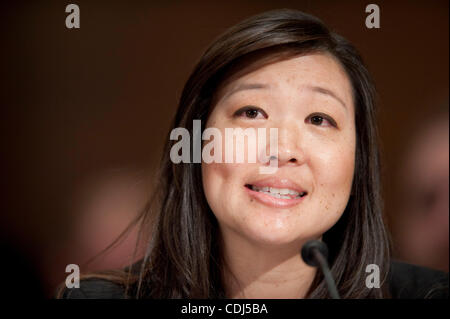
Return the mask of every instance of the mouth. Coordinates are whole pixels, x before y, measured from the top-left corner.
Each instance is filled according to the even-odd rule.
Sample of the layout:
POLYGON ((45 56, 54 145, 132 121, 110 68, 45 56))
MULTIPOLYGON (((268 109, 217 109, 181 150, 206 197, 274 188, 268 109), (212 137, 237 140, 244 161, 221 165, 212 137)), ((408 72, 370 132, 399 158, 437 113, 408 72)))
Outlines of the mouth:
POLYGON ((248 184, 246 184, 245 187, 253 191, 258 192, 280 199, 294 199, 301 198, 307 195, 307 192, 304 191, 298 192, 295 190, 287 188, 278 188, 266 186, 260 187, 254 185, 248 184))
POLYGON ((250 197, 267 206, 278 208, 288 208, 297 205, 303 201, 308 194, 308 192, 297 185, 286 179, 271 179, 244 185, 246 191, 250 197))

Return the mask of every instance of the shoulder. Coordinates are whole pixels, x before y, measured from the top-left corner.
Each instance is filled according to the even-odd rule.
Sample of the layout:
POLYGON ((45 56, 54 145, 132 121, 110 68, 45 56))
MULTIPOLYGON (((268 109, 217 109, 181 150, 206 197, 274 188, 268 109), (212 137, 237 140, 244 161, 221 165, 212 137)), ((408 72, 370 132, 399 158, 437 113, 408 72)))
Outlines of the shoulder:
MULTIPOLYGON (((103 276, 105 273, 109 274, 108 279, 94 275, 89 278, 81 279, 80 282, 79 288, 65 288, 59 295, 61 299, 123 299, 128 298, 130 294, 126 295, 125 282, 125 278, 129 273, 132 277, 138 275, 142 265, 143 261, 139 259, 139 261, 123 269, 108 271, 103 271, 103 276), (112 280, 111 278, 116 278, 116 280, 112 280)), ((130 289, 129 293, 133 289, 130 289)))
POLYGON ((447 273, 398 261, 391 262, 391 267, 389 275, 389 285, 392 298, 403 299, 443 298, 448 298, 449 284, 449 277, 447 273))
POLYGON ((63 292, 61 296, 62 299, 125 299, 125 287, 121 285, 105 279, 89 279, 81 280, 79 288, 66 288, 63 292))

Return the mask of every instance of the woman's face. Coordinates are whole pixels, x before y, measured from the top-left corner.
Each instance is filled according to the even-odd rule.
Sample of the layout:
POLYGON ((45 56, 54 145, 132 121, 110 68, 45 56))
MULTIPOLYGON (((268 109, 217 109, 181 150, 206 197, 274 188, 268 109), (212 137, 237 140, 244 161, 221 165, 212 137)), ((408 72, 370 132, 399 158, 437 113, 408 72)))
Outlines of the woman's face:
POLYGON ((219 223, 224 238, 242 238, 258 245, 276 245, 301 242, 307 239, 318 238, 336 223, 343 213, 350 195, 354 170, 355 146, 356 136, 354 118, 354 109, 351 84, 343 69, 334 58, 327 54, 316 53, 292 58, 266 65, 229 82, 220 90, 216 104, 205 126, 220 129, 223 139, 222 163, 202 163, 203 186, 207 200, 219 223), (245 163, 225 163, 225 128, 267 128, 278 128, 278 169, 272 174, 261 174, 259 168, 269 164, 261 162, 248 163, 245 151, 245 163))

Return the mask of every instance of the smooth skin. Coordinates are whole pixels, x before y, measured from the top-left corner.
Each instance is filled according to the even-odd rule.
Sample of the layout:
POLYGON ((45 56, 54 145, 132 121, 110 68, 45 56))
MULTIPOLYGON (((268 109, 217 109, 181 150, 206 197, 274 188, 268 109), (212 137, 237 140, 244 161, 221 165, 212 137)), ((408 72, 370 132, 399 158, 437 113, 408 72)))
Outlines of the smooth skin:
POLYGON ((250 196, 245 185, 269 177, 259 173, 259 167, 268 163, 202 163, 202 176, 206 199, 217 219, 224 242, 224 252, 229 271, 224 275, 228 298, 304 298, 314 278, 316 269, 304 264, 299 254, 301 247, 307 240, 318 239, 337 222, 342 215, 350 197, 355 164, 355 151, 356 135, 354 119, 354 105, 351 83, 343 68, 335 58, 325 52, 298 56, 268 64, 234 79, 221 88, 206 126, 218 128, 225 137, 224 128, 278 128, 278 168, 271 177, 281 182, 289 181, 307 190, 307 195, 297 204, 291 207, 275 207, 250 196))

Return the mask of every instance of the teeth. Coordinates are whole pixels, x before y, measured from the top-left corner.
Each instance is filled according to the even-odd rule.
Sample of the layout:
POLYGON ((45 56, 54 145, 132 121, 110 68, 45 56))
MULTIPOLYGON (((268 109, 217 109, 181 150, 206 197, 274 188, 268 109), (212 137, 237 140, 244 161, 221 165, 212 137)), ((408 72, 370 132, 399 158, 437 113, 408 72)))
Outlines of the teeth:
POLYGON ((272 187, 259 187, 251 185, 252 190, 262 192, 270 195, 276 198, 291 199, 294 197, 300 197, 305 195, 307 193, 303 192, 301 194, 296 191, 289 189, 286 188, 280 189, 272 187), (291 196, 286 196, 289 195, 291 196))

